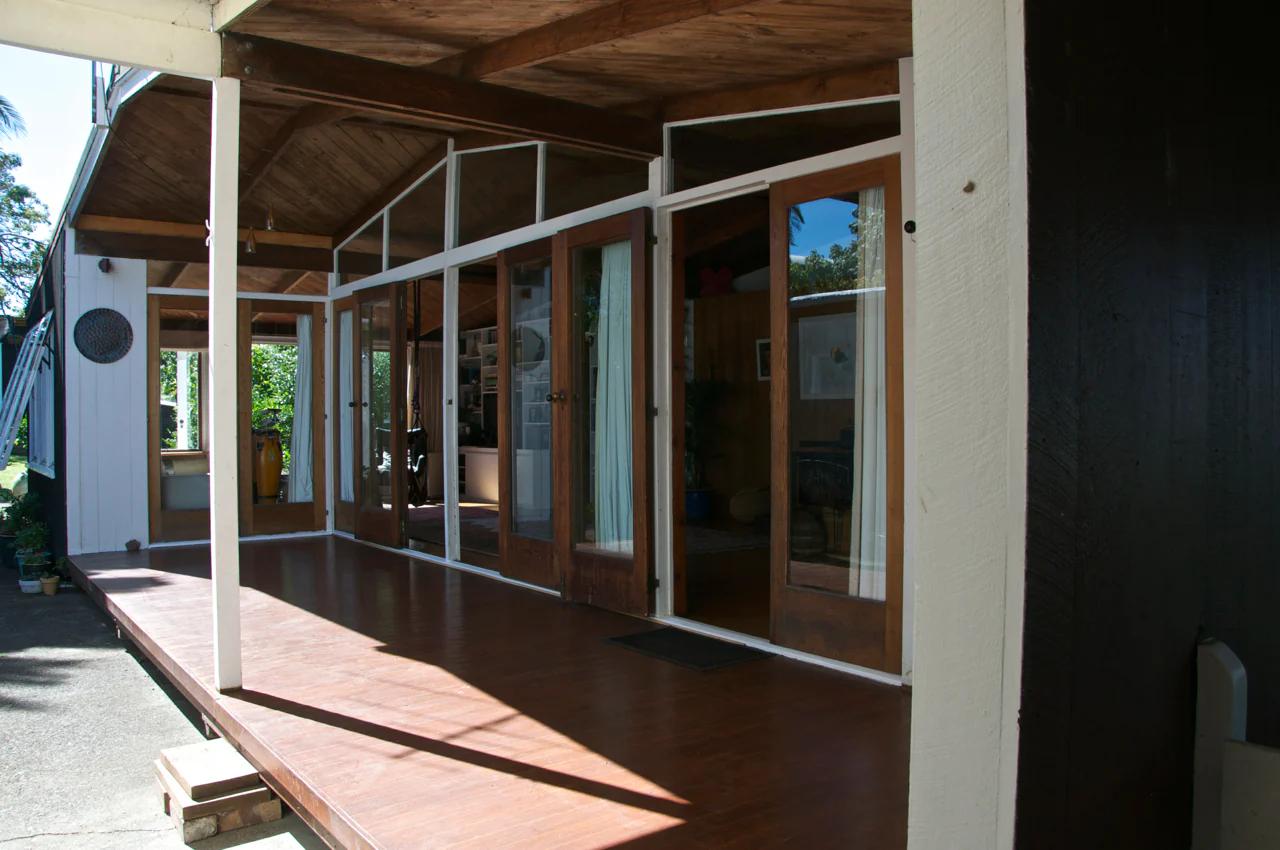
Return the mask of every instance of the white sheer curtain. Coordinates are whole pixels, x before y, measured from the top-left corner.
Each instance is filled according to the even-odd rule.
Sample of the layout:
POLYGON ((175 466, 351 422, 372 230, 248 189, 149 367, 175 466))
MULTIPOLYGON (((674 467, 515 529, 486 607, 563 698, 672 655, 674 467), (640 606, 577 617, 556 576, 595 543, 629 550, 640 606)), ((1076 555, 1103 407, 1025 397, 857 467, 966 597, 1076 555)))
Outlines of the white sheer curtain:
POLYGON ((312 429, 312 322, 311 316, 300 314, 297 318, 297 360, 292 428, 290 447, 290 465, 288 481, 288 502, 309 502, 313 500, 312 472, 313 438, 312 429))
POLYGON ((353 453, 354 416, 353 401, 353 372, 354 314, 350 309, 340 312, 339 332, 339 499, 346 502, 354 502, 353 453))
POLYGON ((595 542, 598 547, 611 551, 631 552, 633 536, 631 396, 632 392, 631 285, 631 242, 619 242, 602 248, 602 272, 597 332, 598 366, 596 384, 595 441, 595 542))
POLYGON ((877 600, 885 600, 887 451, 886 442, 885 301, 884 189, 875 188, 859 192, 858 219, 858 289, 863 291, 858 297, 856 311, 858 364, 855 393, 855 432, 851 534, 850 595, 877 600))

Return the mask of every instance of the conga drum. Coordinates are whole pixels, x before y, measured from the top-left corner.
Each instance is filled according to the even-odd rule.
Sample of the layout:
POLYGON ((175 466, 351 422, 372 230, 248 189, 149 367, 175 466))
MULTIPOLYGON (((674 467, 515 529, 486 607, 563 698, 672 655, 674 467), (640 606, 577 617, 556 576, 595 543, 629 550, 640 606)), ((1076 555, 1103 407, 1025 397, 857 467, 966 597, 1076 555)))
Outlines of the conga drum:
POLYGON ((278 499, 283 459, 280 435, 279 431, 274 429, 254 430, 254 479, 256 487, 256 498, 259 503, 275 503, 278 499))

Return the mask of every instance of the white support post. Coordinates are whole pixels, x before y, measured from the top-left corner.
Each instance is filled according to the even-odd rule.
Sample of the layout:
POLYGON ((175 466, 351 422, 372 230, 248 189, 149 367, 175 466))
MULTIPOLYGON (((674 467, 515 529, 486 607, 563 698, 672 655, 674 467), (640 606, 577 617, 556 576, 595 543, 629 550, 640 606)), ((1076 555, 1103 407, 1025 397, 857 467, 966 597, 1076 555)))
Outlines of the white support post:
POLYGON ((444 460, 443 481, 446 505, 445 542, 446 559, 460 561, 460 532, 459 509, 460 491, 458 477, 459 458, 457 428, 458 406, 458 323, 459 269, 455 265, 445 269, 443 301, 443 348, 444 388, 443 454, 444 460))
POLYGON ((209 264, 210 454, 210 524, 215 686, 221 693, 242 685, 237 464, 237 320, 238 164, 240 81, 215 77, 212 92, 212 147, 211 151, 209 264))

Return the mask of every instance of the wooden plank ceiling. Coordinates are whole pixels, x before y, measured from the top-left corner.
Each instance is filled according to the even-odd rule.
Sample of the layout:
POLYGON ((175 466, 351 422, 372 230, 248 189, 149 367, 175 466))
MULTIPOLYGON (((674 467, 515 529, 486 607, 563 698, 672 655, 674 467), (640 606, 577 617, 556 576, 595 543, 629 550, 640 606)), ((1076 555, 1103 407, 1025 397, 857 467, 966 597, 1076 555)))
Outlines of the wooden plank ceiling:
MULTIPOLYGON (((271 0, 233 26, 234 32, 418 68, 429 72, 656 120, 861 96, 897 88, 891 61, 911 54, 910 0, 505 0, 497 5, 489 0, 271 0)), ((460 131, 437 117, 391 116, 292 96, 246 79, 241 129, 241 226, 265 230, 269 217, 276 230, 338 238, 348 236, 369 210, 424 171, 443 154, 447 137, 460 131)), ((124 108, 82 211, 93 215, 199 224, 207 215, 209 132, 208 84, 164 76, 124 108)), ((275 266, 294 258, 300 268, 319 269, 323 250, 296 248, 241 259, 275 266)), ((128 240, 95 233, 95 245, 107 250, 128 240)), ((511 140, 472 132, 471 145, 511 140)), ((175 248, 164 260, 192 259, 175 248)))

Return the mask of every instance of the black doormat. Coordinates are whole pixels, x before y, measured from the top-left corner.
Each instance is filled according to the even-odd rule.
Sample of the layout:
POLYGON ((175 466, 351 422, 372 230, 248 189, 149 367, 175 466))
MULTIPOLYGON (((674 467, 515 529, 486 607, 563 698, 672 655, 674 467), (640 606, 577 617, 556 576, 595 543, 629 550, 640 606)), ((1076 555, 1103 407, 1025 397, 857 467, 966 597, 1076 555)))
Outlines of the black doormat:
POLYGON ((770 657, 768 653, 741 645, 708 637, 680 629, 667 627, 637 633, 609 638, 608 640, 643 654, 701 671, 708 671, 759 658, 770 657))

